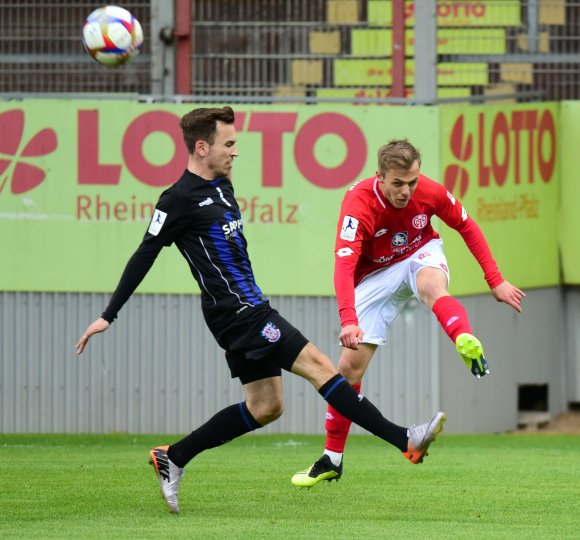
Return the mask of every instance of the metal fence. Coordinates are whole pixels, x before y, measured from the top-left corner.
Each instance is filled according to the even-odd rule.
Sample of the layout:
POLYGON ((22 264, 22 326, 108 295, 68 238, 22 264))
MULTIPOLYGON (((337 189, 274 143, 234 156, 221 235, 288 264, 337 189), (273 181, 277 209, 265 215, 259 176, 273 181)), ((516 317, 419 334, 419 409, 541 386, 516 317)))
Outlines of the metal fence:
MULTIPOLYGON (((122 6, 132 11, 142 24, 145 36, 144 52, 133 61, 119 69, 103 68, 85 54, 80 40, 83 20, 95 7, 93 0, 23 0, 0 3, 0 94, 37 93, 85 93, 160 94, 169 99, 175 93, 200 97, 231 96, 274 100, 370 102, 391 97, 393 24, 391 0, 189 0, 124 1, 122 6), (190 44, 189 62, 175 62, 178 35, 190 44), (176 92, 174 82, 181 72, 187 74, 185 85, 176 92), (183 23, 184 14, 190 18, 190 24, 183 23)), ((436 6, 436 97, 440 100, 498 99, 498 95, 525 99, 528 95, 546 100, 580 99, 580 0, 492 0, 466 1, 438 0, 436 6)), ((405 3, 406 97, 412 101, 416 74, 414 68, 421 56, 435 51, 415 50, 415 21, 429 1, 405 3)))
POLYGON ((0 92, 5 93, 150 93, 150 48, 151 42, 149 21, 150 1, 125 0, 123 4, 141 23, 146 37, 143 53, 121 69, 108 68, 100 65, 85 52, 81 39, 84 20, 99 4, 92 0, 48 0, 19 0, 0 2, 0 92))

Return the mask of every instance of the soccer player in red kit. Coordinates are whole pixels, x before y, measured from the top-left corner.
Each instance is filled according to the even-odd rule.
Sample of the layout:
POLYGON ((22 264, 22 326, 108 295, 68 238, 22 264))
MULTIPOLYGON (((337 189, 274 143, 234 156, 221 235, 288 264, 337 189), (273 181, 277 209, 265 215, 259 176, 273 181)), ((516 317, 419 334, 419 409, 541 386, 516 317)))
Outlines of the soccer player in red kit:
MULTIPOLYGON (((385 344, 389 329, 406 302, 414 296, 431 309, 445 332, 455 344, 459 355, 478 379, 489 373, 481 342, 473 335, 467 313, 462 304, 448 293, 449 272, 440 237, 431 224, 431 217, 436 216, 459 233, 484 272, 484 276, 494 298, 522 312, 521 301, 525 294, 502 277, 482 232, 457 199, 441 185, 420 173, 421 155, 407 140, 393 140, 379 149, 377 175, 354 184, 347 192, 342 203, 336 239, 334 282, 342 328, 339 337, 343 350, 339 362, 339 371, 356 391, 360 392, 362 378, 377 347, 385 344)), ((323 456, 309 468, 294 475, 291 482, 300 487, 310 487, 322 480, 338 480, 342 474, 342 457, 351 422, 329 405, 326 417, 327 438, 323 456)), ((445 418, 435 416, 431 422, 438 424, 431 431, 433 438, 441 429, 445 418)), ((404 456, 414 463, 421 463, 425 451, 404 456)))

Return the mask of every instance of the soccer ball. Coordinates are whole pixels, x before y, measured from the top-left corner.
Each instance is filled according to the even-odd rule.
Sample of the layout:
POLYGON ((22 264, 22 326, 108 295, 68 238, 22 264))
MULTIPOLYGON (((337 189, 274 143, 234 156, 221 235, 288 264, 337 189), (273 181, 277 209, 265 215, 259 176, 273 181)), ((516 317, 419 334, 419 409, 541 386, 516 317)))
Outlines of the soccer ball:
POLYGON ((109 67, 115 67, 126 63, 138 54, 143 43, 143 35, 142 28, 138 20, 127 10, 118 6, 108 5, 93 11, 84 22, 83 31, 83 43, 88 53, 98 62, 109 67))

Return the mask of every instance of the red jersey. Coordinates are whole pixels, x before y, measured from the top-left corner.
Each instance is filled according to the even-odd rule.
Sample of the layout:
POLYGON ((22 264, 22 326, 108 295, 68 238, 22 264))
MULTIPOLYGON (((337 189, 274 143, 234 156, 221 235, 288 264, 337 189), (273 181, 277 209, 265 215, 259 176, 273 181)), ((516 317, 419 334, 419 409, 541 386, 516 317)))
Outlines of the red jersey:
POLYGON ((428 242, 440 237, 431 224, 431 218, 436 215, 447 225, 460 233, 467 246, 482 268, 489 287, 494 289, 503 279, 483 234, 477 224, 469 216, 458 200, 441 185, 420 173, 415 191, 404 208, 395 208, 380 191, 378 178, 374 177, 365 179, 353 185, 347 192, 342 202, 336 237, 334 283, 342 326, 358 323, 354 302, 354 288, 365 276, 407 258, 428 242))

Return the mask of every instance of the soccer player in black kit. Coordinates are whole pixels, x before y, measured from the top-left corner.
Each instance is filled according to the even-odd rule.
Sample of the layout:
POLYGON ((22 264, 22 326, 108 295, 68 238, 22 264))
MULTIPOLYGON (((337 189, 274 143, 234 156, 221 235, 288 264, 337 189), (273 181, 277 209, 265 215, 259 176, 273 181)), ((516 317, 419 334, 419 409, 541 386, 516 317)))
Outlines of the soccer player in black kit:
POLYGON ((422 457, 443 426, 445 416, 440 412, 429 422, 408 429, 391 423, 366 398, 359 396, 337 370, 331 360, 272 308, 255 281, 243 231, 242 217, 229 176, 237 152, 233 110, 227 106, 222 108, 198 108, 184 115, 180 123, 188 153, 188 165, 181 178, 160 196, 148 229, 139 247, 128 262, 118 285, 102 315, 87 328, 76 345, 77 354, 82 353, 90 337, 107 329, 148 272, 162 248, 175 244, 187 262, 201 292, 201 304, 206 323, 225 354, 232 376, 240 379, 245 393, 246 401, 224 408, 197 429, 172 445, 153 448, 150 455, 160 483, 163 496, 171 512, 179 512, 178 491, 184 467, 198 454, 263 426, 279 418, 283 410, 281 368, 308 380, 328 403, 345 416, 372 433, 397 447, 405 456, 422 457))

